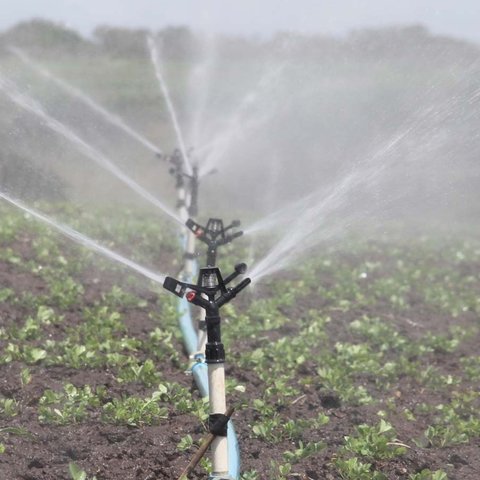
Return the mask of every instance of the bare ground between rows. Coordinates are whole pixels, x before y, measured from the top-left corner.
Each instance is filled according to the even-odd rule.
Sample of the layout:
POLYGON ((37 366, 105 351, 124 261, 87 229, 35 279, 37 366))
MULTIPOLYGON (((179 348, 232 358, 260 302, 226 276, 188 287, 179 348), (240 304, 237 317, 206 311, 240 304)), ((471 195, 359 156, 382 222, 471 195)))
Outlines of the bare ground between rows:
MULTIPOLYGON (((35 409, 39 397, 46 388, 58 388, 67 381, 77 385, 105 385, 120 394, 137 394, 149 391, 134 385, 117 386, 109 370, 88 369, 78 370, 56 366, 36 365, 32 367, 32 382, 24 388, 20 382, 21 365, 13 363, 0 366, 0 392, 3 396, 16 398, 21 404, 20 414, 10 419, 2 418, 0 426, 20 426, 30 433, 26 436, 6 435, 1 439, 7 449, 0 457, 0 478, 7 480, 69 480, 68 464, 73 461, 99 480, 159 480, 177 478, 193 452, 179 453, 177 443, 188 433, 198 440, 206 431, 192 415, 176 415, 174 411, 158 425, 138 428, 111 425, 94 418, 78 425, 56 426, 40 424, 35 409)), ((434 394, 408 378, 401 378, 386 391, 376 391, 377 404, 368 406, 354 407, 343 404, 338 398, 325 392, 320 385, 305 386, 300 397, 279 409, 284 417, 295 420, 315 417, 321 410, 330 416, 330 422, 317 431, 311 431, 303 440, 325 442, 326 449, 292 468, 298 479, 340 479, 332 463, 345 438, 359 423, 377 423, 378 413, 393 395, 397 400, 398 413, 391 414, 399 439, 410 443, 406 454, 393 460, 375 463, 375 467, 386 473, 389 479, 408 479, 408 474, 426 469, 446 469, 451 480, 478 480, 480 473, 479 439, 450 448, 419 448, 409 440, 421 436, 426 424, 409 422, 401 414, 401 410, 422 403, 432 404, 451 401, 447 393, 434 394)), ((258 414, 248 403, 246 408, 238 410, 234 417, 240 444, 243 471, 256 469, 262 479, 271 480, 270 463, 272 459, 281 461, 283 452, 295 446, 289 441, 282 441, 274 445, 252 438, 250 425, 258 419, 258 414)), ((466 327, 479 320, 468 314, 456 319, 420 308, 410 310, 409 315, 392 315, 389 306, 379 306, 369 313, 391 320, 402 331, 413 339, 418 335, 411 322, 442 332, 455 323, 466 327)), ((149 310, 158 308, 160 300, 146 289, 138 288, 136 294, 148 301, 148 310, 131 308, 124 312, 127 327, 131 334, 145 337, 155 324, 147 314, 149 310)), ((84 272, 82 278, 86 290, 85 301, 89 306, 115 284, 117 277, 91 267, 84 272)), ((254 340, 240 343, 240 351, 231 352, 227 375, 246 385, 249 399, 260 397, 264 387, 254 374, 235 367, 235 358, 242 350, 255 347, 254 340)), ((44 293, 44 286, 38 277, 0 263, 0 276, 3 283, 11 288, 44 293)), ((460 374, 459 356, 478 355, 478 334, 461 345, 461 350, 453 356, 437 354, 430 360, 438 368, 453 375, 460 374)), ((349 340, 348 322, 366 312, 360 310, 353 313, 329 312, 333 320, 328 325, 328 335, 332 342, 349 340)), ((192 380, 172 362, 166 361, 161 366, 164 378, 192 388, 192 380)), ((0 308, 1 322, 19 321, 28 313, 20 307, 16 310, 6 305, 0 308)), ((308 304, 287 312, 292 315, 301 315, 303 309, 316 308, 323 311, 327 306, 322 298, 309 297, 308 304)), ((74 309, 65 313, 64 329, 81 321, 81 311, 74 309)), ((273 340, 284 334, 295 335, 295 329, 285 332, 262 332, 262 338, 273 340)), ((315 376, 308 363, 299 372, 297 383, 304 376, 315 376)), ((360 381, 370 389, 375 390, 375 379, 366 377, 360 381)), ((235 395, 229 399, 234 404, 245 399, 235 395)), ((207 478, 198 471, 192 478, 207 478)))

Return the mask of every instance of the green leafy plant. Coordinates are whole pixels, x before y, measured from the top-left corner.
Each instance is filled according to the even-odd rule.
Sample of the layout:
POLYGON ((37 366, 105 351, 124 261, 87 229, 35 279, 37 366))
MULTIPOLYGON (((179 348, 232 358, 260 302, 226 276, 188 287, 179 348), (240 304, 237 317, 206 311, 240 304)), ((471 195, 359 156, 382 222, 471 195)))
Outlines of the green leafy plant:
POLYGON ((112 422, 118 424, 123 424, 137 427, 141 425, 152 425, 160 423, 161 420, 168 417, 168 412, 167 408, 159 405, 161 395, 158 391, 153 393, 150 397, 144 399, 134 396, 119 399, 115 399, 103 406, 103 419, 108 422, 112 422))
POLYGON ((180 451, 186 451, 193 447, 194 443, 193 438, 188 433, 186 436, 182 437, 182 438, 178 443, 176 448, 180 451))
POLYGON ((0 416, 8 417, 12 417, 17 415, 19 410, 19 403, 13 398, 0 398, 0 416))
POLYGON ((380 472, 373 470, 371 464, 360 461, 357 457, 352 457, 354 458, 344 459, 340 458, 335 460, 335 465, 340 476, 343 480, 387 480, 386 476, 380 472))
POLYGON ((86 472, 76 465, 76 464, 72 462, 70 463, 69 464, 69 472, 72 479, 73 480, 96 480, 96 476, 88 478, 86 472))
POLYGON ((432 471, 428 469, 425 469, 421 471, 421 472, 409 475, 409 480, 448 480, 448 477, 446 473, 442 470, 440 470, 432 471))
POLYGON ((327 446, 324 442, 309 442, 305 444, 302 441, 298 441, 298 447, 293 451, 287 451, 283 453, 283 458, 288 462, 294 464, 305 458, 309 457, 322 450, 327 446))
POLYGON ((405 446, 400 444, 395 438, 396 434, 394 428, 382 418, 377 425, 372 426, 365 424, 360 425, 356 427, 354 435, 345 437, 345 443, 344 447, 346 451, 371 459, 389 459, 404 454, 406 450, 405 446))
POLYGON ((46 390, 39 401, 39 421, 43 423, 51 423, 63 425, 73 423, 82 422, 87 416, 88 410, 100 406, 102 397, 104 396, 104 389, 98 387, 95 392, 91 387, 87 385, 82 388, 78 388, 71 384, 65 384, 63 392, 56 392, 52 390, 46 390))

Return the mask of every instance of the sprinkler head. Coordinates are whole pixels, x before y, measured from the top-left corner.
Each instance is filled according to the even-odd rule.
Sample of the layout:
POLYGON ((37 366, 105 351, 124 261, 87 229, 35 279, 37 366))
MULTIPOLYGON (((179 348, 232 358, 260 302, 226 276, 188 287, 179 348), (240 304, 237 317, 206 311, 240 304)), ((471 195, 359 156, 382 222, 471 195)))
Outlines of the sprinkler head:
POLYGON ((191 219, 187 220, 186 225, 194 234, 198 239, 207 245, 207 265, 212 266, 216 264, 216 252, 218 247, 231 242, 243 234, 242 230, 232 233, 227 232, 241 223, 237 220, 225 228, 222 220, 218 218, 210 218, 205 227, 200 225, 191 219))
POLYGON ((208 221, 206 227, 202 226, 190 218, 186 221, 186 225, 196 236, 210 247, 222 245, 229 242, 243 234, 243 232, 236 232, 226 236, 227 231, 240 225, 240 221, 236 220, 226 227, 224 227, 223 221, 218 218, 210 218, 208 221))
POLYGON ((196 284, 191 284, 177 280, 171 277, 166 277, 163 284, 164 288, 173 293, 182 299, 187 290, 186 298, 189 302, 194 304, 203 308, 212 314, 218 313, 218 309, 232 299, 251 282, 250 278, 246 278, 232 288, 227 288, 227 285, 239 275, 246 271, 246 264, 240 263, 235 268, 234 272, 224 279, 218 267, 206 267, 200 269, 199 276, 196 284), (203 293, 207 298, 202 297, 203 293))

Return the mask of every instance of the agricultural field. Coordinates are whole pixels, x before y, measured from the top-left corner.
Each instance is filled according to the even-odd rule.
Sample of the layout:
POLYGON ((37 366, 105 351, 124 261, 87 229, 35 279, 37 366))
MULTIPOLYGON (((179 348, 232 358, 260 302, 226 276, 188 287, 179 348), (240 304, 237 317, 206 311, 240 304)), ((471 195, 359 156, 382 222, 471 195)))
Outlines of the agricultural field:
MULTIPOLYGON (((324 246, 291 271, 263 279, 223 309, 223 334, 227 355, 228 403, 235 406, 234 420, 241 451, 242 479, 445 480, 477 480, 480 476, 480 350, 480 242, 477 237, 420 235, 404 239, 384 236, 372 241, 352 238, 336 248, 324 246)), ((190 363, 183 351, 175 298, 158 286, 72 243, 10 207, 1 206, 0 219, 0 469, 2 480, 62 480, 177 479, 205 434, 208 405, 200 397, 187 373, 190 363)), ((152 269, 176 275, 182 266, 176 233, 152 216, 131 215, 125 211, 80 218, 86 233, 152 269)), ((230 248, 221 252, 221 265, 226 271, 247 257, 250 239, 244 238, 243 250, 230 248)), ((192 478, 205 478, 210 462, 204 459, 192 478)))

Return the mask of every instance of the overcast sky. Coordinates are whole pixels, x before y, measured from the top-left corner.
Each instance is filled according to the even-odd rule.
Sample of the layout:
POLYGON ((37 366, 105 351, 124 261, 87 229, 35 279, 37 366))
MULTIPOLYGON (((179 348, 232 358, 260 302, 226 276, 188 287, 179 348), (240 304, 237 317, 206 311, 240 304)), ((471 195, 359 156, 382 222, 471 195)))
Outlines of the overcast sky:
POLYGON ((355 28, 420 23, 425 25, 435 33, 441 33, 472 40, 480 43, 480 0, 0 0, 0 29, 5 29, 20 21, 40 17, 63 23, 87 35, 99 24, 157 29, 170 25, 187 25, 216 32, 253 35, 268 35, 278 30, 341 35, 355 28))

